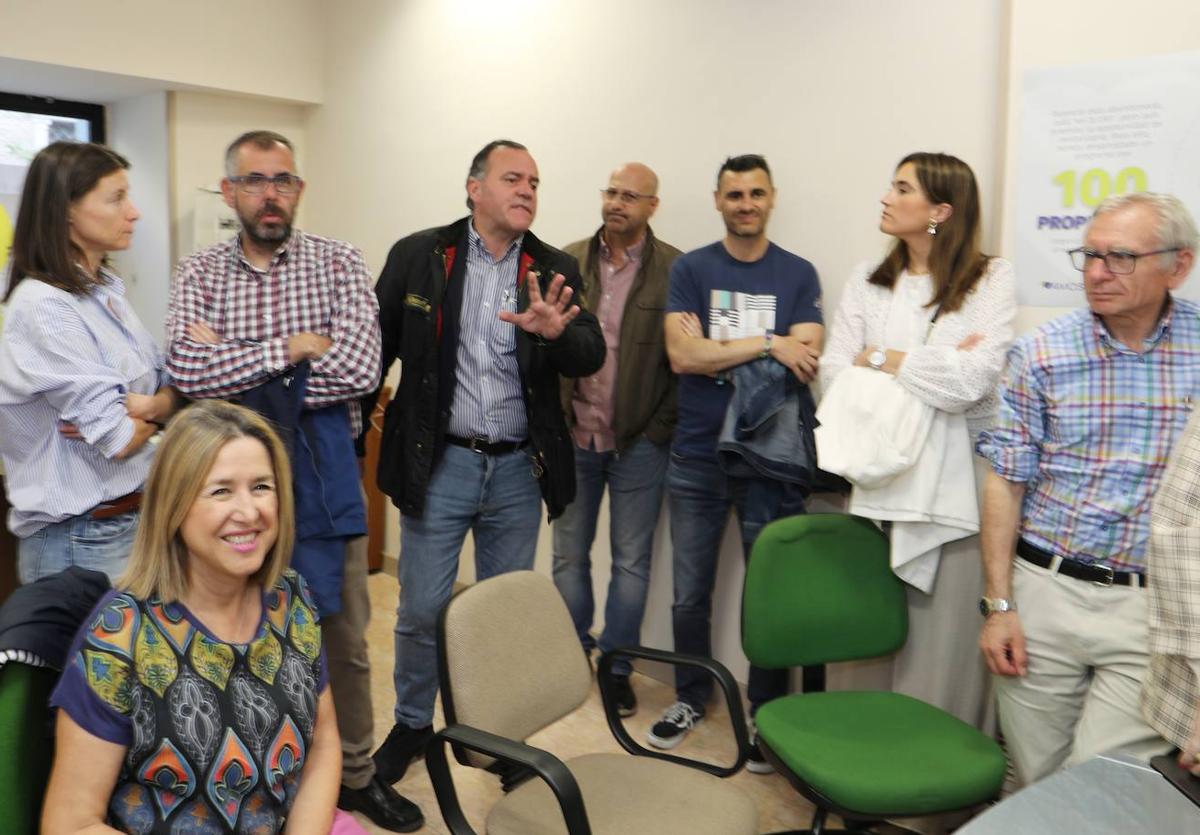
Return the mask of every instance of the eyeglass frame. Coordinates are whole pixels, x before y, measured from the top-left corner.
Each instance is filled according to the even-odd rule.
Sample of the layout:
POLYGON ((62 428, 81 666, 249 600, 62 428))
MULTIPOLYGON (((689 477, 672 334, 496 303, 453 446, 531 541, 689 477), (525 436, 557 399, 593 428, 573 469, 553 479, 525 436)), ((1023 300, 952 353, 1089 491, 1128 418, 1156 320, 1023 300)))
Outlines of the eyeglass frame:
POLYGON ((1079 247, 1066 252, 1074 269, 1082 272, 1086 271, 1088 261, 1097 258, 1101 260, 1108 271, 1115 275, 1129 275, 1135 272, 1138 259, 1155 255, 1179 252, 1182 247, 1174 247, 1139 253, 1114 250, 1104 253, 1084 247, 1079 247), (1114 255, 1132 259, 1129 269, 1125 271, 1117 271, 1110 262, 1109 258, 1114 255), (1082 256, 1082 263, 1076 264, 1076 255, 1082 256))
POLYGON ((629 190, 620 190, 609 187, 600 188, 601 197, 606 199, 613 200, 617 200, 625 205, 632 205, 641 199, 656 199, 657 195, 643 194, 629 190))
POLYGON ((282 173, 271 177, 259 174, 253 174, 233 176, 225 178, 246 194, 260 194, 265 192, 268 185, 273 185, 278 194, 289 196, 299 192, 303 186, 305 180, 298 175, 289 173, 282 173), (262 185, 260 190, 252 189, 247 181, 251 179, 260 180, 262 185), (283 186, 280 180, 294 184, 294 185, 283 186))

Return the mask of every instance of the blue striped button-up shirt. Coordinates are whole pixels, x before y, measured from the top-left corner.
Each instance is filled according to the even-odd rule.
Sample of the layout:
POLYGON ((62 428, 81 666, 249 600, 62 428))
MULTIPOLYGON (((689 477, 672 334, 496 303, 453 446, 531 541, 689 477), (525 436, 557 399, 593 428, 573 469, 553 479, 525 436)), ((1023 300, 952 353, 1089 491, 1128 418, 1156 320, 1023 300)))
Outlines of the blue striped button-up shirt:
POLYGON ((466 264, 457 353, 457 380, 452 401, 448 430, 449 434, 467 438, 478 437, 493 441, 521 441, 528 436, 526 408, 522 394, 516 351, 516 326, 499 320, 499 310, 517 310, 517 282, 522 238, 517 239, 500 259, 494 259, 471 222, 469 226, 466 264))
POLYGON ((1026 483, 1019 534, 1032 544, 1060 556, 1106 565, 1116 570, 1143 571, 1148 536, 1150 504, 1175 441, 1188 420, 1193 403, 1200 394, 1200 307, 1186 300, 1174 299, 1171 308, 1138 352, 1118 343, 1108 332, 1099 317, 1084 309, 1054 320, 1014 343, 1001 389, 997 426, 981 434, 977 450, 1005 480, 1026 483))
POLYGON ((116 275, 102 270, 103 283, 86 296, 75 296, 37 279, 24 279, 10 298, 0 342, 0 455, 3 459, 10 503, 9 528, 17 537, 27 537, 49 524, 82 514, 101 503, 137 490, 145 483, 154 449, 149 443, 124 460, 114 458, 132 439, 133 425, 126 415, 125 393, 153 394, 165 381, 161 351, 125 299, 124 286, 116 275), (84 440, 66 438, 57 431, 61 420, 75 424, 84 440))

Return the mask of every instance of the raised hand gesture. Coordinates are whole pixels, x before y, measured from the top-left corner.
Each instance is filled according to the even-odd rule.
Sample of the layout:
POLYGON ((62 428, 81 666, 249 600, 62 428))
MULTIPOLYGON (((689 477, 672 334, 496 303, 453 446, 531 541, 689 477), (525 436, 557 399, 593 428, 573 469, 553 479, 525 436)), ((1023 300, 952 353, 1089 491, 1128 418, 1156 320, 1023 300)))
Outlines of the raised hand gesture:
POLYGON ((523 312, 501 311, 498 315, 501 320, 515 325, 525 331, 538 336, 549 342, 559 338, 567 326, 580 312, 578 305, 569 304, 573 294, 572 288, 565 285, 565 277, 561 274, 555 274, 543 298, 541 291, 538 274, 532 271, 527 274, 526 282, 529 296, 529 304, 523 312))

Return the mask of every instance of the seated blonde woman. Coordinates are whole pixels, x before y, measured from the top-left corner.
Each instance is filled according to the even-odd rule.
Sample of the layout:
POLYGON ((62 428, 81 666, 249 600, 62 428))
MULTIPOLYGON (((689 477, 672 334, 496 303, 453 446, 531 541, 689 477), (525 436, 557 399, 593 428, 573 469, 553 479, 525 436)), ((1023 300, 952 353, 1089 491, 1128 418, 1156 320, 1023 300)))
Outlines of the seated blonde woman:
POLYGON ((290 469, 282 443, 263 419, 250 411, 221 401, 206 401, 179 413, 166 432, 147 480, 142 516, 127 571, 83 624, 51 701, 58 709, 56 755, 43 812, 43 832, 249 832, 328 833, 332 826, 342 760, 316 612, 303 578, 286 567, 295 534, 290 469))

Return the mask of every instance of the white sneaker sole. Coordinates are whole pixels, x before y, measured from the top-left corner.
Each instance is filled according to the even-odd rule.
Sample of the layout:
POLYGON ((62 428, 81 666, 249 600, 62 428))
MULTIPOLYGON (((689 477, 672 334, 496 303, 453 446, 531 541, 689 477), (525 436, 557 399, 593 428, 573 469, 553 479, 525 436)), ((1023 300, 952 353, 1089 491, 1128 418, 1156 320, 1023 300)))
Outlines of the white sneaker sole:
POLYGON ((665 738, 655 735, 652 731, 648 731, 646 738, 648 743, 654 747, 663 750, 669 750, 679 745, 692 729, 699 725, 703 720, 703 718, 697 720, 693 723, 692 728, 686 730, 670 738, 665 738))

